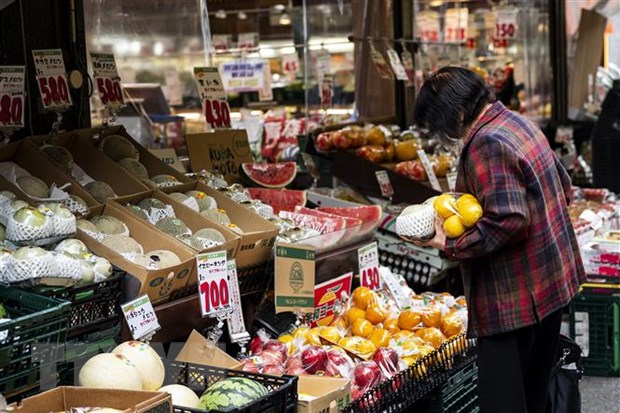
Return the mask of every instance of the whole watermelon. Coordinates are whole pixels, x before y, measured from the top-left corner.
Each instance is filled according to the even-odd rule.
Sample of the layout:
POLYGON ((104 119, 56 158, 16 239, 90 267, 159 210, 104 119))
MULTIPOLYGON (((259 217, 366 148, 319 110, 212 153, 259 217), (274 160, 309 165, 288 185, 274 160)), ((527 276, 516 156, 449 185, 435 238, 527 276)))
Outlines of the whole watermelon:
POLYGON ((253 380, 241 377, 232 377, 218 381, 207 389, 201 396, 199 406, 203 409, 225 411, 245 406, 266 395, 268 392, 267 388, 261 384, 253 380))

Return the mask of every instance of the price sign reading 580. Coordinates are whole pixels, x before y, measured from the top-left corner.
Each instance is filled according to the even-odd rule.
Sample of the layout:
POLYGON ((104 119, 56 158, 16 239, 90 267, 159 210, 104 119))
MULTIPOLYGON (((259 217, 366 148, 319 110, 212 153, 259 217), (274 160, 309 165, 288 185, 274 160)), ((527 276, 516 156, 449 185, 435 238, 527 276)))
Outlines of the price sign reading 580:
POLYGON ((48 50, 32 50, 35 65, 37 81, 41 97, 42 103, 45 109, 56 111, 61 111, 65 110, 72 105, 71 98, 69 92, 65 66, 61 49, 50 49, 48 50))
POLYGON ((376 241, 363 247, 358 249, 358 256, 359 270, 361 285, 370 289, 375 290, 380 288, 379 267, 379 262, 378 247, 376 241))
POLYGON ((231 302, 226 251, 220 251, 218 252, 206 253, 197 255, 198 281, 199 294, 202 316, 213 318, 230 312, 231 308, 231 302))
POLYGON ((113 54, 95 53, 90 53, 93 67, 93 75, 100 98, 103 105, 112 110, 118 110, 124 105, 124 101, 121 86, 121 80, 118 74, 114 56, 113 54))

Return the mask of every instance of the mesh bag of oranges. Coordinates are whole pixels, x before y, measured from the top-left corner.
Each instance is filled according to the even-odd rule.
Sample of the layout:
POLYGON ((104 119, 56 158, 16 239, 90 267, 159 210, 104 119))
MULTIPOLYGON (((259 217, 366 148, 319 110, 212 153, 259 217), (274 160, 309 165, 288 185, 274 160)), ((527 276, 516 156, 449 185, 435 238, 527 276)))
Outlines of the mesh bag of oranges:
POLYGON ((447 238, 458 238, 475 225, 483 215, 482 207, 476 198, 471 194, 445 193, 429 199, 424 204, 412 205, 404 209, 396 220, 396 231, 398 235, 407 240, 424 240, 432 238, 435 233, 435 220, 438 216, 443 222, 443 229, 447 238))

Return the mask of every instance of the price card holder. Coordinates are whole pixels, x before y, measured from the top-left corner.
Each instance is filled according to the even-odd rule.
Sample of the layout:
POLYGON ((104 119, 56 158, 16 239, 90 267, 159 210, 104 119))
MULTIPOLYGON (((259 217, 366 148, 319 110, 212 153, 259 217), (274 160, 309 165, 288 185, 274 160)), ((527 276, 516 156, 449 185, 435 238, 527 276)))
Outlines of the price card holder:
POLYGON ((0 66, 0 131, 8 133, 11 131, 24 127, 25 89, 25 66, 0 66))
POLYGON ((457 172, 450 172, 446 174, 446 178, 448 182, 448 186, 450 191, 454 192, 455 190, 457 176, 457 172))
POLYGON ((381 53, 377 51, 372 43, 370 43, 370 55, 371 59, 381 78, 389 80, 395 79, 393 73, 381 53))
POLYGON ((121 84, 121 80, 118 74, 114 56, 113 54, 99 53, 90 53, 93 69, 93 74, 95 85, 102 103, 106 107, 110 113, 118 113, 121 108, 125 106, 121 84))
POLYGON ((234 259, 227 261, 227 268, 230 290, 230 296, 232 307, 232 312, 227 319, 227 324, 231 342, 240 343, 245 343, 250 340, 250 336, 246 329, 242 308, 241 297, 240 293, 236 263, 234 259))
POLYGON ((275 301, 276 313, 291 311, 295 313, 313 313, 314 305, 315 269, 315 264, 316 252, 314 247, 284 243, 276 243, 275 254, 275 301))
POLYGON ((427 155, 424 150, 419 150, 418 155, 427 175, 433 189, 440 192, 442 191, 441 187, 433 168, 431 163, 427 155))
POLYGON ((67 110, 72 106, 72 102, 68 86, 67 78, 62 51, 59 49, 49 49, 45 50, 32 50, 36 74, 37 82, 41 97, 41 100, 44 110, 54 112, 62 112, 67 110))
POLYGON ((389 177, 388 172, 384 170, 380 170, 375 172, 376 177, 378 182, 381 193, 383 197, 390 198, 394 195, 394 190, 389 177))
POLYGON ((228 274, 228 267, 226 251, 216 251, 197 255, 198 287, 202 316, 206 318, 219 318, 227 314, 231 311, 231 295, 228 274))
POLYGON ((360 281, 361 285, 374 291, 380 288, 379 262, 378 247, 377 242, 374 242, 358 249, 358 257, 360 281))
POLYGON ((143 295, 120 306, 122 310, 132 336, 135 340, 146 339, 150 339, 155 332, 161 328, 151 302, 147 295, 143 295))
POLYGON ((200 96, 203 103, 203 111, 208 126, 213 129, 227 128, 231 128, 230 110, 227 99, 219 73, 217 68, 213 67, 195 67, 194 72, 200 96))
POLYGON ((408 82, 409 78, 397 52, 392 48, 388 46, 387 50, 387 54, 390 64, 395 75, 397 79, 408 82))

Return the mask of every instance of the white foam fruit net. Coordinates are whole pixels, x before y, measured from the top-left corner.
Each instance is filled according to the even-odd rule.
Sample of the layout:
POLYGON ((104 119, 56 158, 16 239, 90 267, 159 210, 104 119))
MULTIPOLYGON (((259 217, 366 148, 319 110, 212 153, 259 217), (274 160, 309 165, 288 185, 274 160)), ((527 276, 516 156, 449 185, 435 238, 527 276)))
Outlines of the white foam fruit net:
POLYGON ((81 203, 77 202, 71 198, 66 198, 62 200, 62 204, 72 212, 72 213, 81 217, 87 215, 89 211, 87 207, 81 203))
POLYGON ((101 243, 106 236, 105 234, 82 229, 87 235, 101 243))
POLYGON ((51 215, 49 218, 51 222, 52 230, 52 236, 58 236, 74 234, 77 231, 76 220, 75 216, 64 218, 57 215, 51 215))
POLYGON ((5 236, 8 241, 28 241, 47 238, 52 236, 52 230, 53 230, 51 221, 47 215, 45 215, 45 220, 43 226, 34 226, 15 220, 14 215, 10 215, 6 228, 6 232, 5 236))
POLYGON ((396 231, 398 235, 409 238, 421 239, 429 237, 434 234, 434 227, 435 213, 432 205, 416 205, 409 207, 411 209, 409 213, 399 216, 396 221, 396 231))
POLYGON ((80 260, 74 258, 64 254, 60 253, 52 253, 54 266, 53 276, 59 278, 65 278, 77 280, 81 279, 82 273, 82 264, 80 260))
POLYGON ((54 276, 55 266, 53 258, 51 254, 48 253, 38 257, 34 257, 27 260, 14 259, 14 257, 10 260, 6 274, 6 279, 9 283, 20 282, 35 278, 45 278, 54 276))

